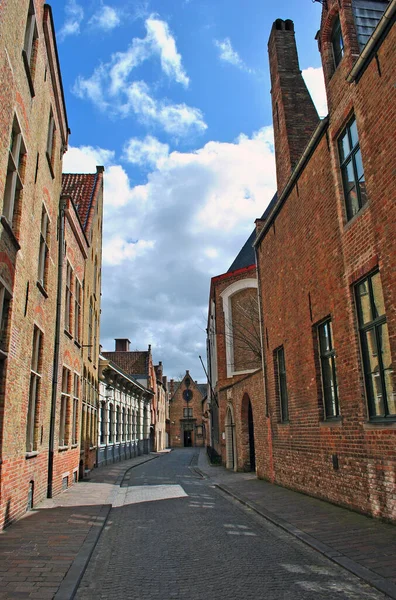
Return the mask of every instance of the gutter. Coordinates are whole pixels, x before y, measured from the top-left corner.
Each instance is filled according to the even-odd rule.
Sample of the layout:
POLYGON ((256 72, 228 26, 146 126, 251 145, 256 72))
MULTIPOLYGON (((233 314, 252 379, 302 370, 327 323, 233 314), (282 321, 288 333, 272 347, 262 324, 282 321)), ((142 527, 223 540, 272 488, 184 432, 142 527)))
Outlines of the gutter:
POLYGON ((253 247, 257 249, 260 242, 271 225, 273 220, 277 215, 296 182, 314 150, 327 129, 329 124, 329 117, 327 116, 322 120, 320 121, 302 155, 296 165, 272 212, 266 220, 264 225, 253 243, 253 247))
POLYGON ((362 73, 375 50, 375 48, 380 42, 382 36, 388 27, 390 27, 394 18, 396 11, 396 0, 393 0, 386 9, 378 24, 362 51, 352 69, 346 78, 346 81, 350 83, 354 82, 362 73))
POLYGON ((52 499, 53 495, 53 479, 54 457, 55 433, 55 425, 58 385, 59 363, 60 343, 61 321, 62 296, 63 276, 63 258, 64 246, 65 224, 66 198, 61 195, 59 209, 59 226, 58 249, 58 271, 57 294, 56 319, 55 326, 55 337, 52 386, 51 407, 50 420, 49 443, 48 468, 47 497, 52 499))

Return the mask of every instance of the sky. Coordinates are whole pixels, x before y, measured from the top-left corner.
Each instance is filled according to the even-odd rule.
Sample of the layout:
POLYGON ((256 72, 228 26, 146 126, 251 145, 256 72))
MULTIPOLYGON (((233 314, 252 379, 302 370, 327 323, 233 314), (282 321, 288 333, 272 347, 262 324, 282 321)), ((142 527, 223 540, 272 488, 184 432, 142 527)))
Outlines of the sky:
POLYGON ((188 369, 195 380, 206 380, 198 355, 206 362, 206 328, 210 279, 227 271, 275 192, 275 171, 267 43, 273 21, 278 18, 294 20, 301 70, 321 117, 327 114, 320 59, 315 38, 320 22, 321 4, 306 0, 169 0, 66 0, 54 3, 53 10, 71 136, 64 160, 64 172, 95 172, 97 165, 105 165, 101 338, 103 350, 114 350, 114 337, 130 338, 132 350, 145 350, 151 344, 155 365, 162 360, 166 376, 177 379, 188 369))

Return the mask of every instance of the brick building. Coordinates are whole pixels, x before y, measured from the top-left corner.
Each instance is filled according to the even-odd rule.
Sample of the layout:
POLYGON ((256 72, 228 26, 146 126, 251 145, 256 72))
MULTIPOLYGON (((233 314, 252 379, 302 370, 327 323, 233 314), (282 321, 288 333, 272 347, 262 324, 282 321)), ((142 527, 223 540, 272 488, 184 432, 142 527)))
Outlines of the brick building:
POLYGON ((221 456, 222 463, 229 469, 248 471, 256 469, 256 455, 259 462, 265 449, 261 439, 263 428, 261 421, 262 415, 263 380, 262 371, 260 326, 257 290, 257 276, 254 252, 252 245, 255 236, 253 232, 226 273, 212 278, 210 292, 207 333, 207 341, 210 390, 210 426, 211 432, 209 444, 214 452, 221 456))
POLYGON ((74 256, 73 250, 67 245, 68 256, 65 293, 68 297, 70 326, 66 330, 66 334, 80 351, 82 363, 81 376, 81 395, 82 403, 79 470, 80 477, 93 468, 97 461, 99 389, 99 357, 102 248, 103 204, 103 166, 98 166, 96 172, 91 174, 63 174, 62 193, 71 197, 75 206, 88 248, 81 280, 79 274, 73 267, 70 257, 74 256))
POLYGON ((278 194, 267 216, 257 222, 256 252, 263 335, 265 382, 262 404, 264 448, 257 472, 261 477, 387 520, 396 518, 396 389, 392 360, 396 355, 396 285, 394 264, 396 255, 395 121, 394 80, 396 57, 395 21, 396 1, 330 0, 323 4, 320 30, 318 36, 330 115, 320 122, 300 74, 292 21, 276 20, 271 31, 269 46, 278 194))
POLYGON ((57 223, 61 190, 62 156, 67 147, 69 132, 51 10, 42 0, 22 0, 17 3, 0 3, 0 87, 1 91, 0 126, 1 151, 0 156, 0 297, 1 319, 0 458, 0 527, 18 518, 31 506, 45 497, 49 488, 48 470, 54 353, 58 263, 57 223))
POLYGON ((172 378, 169 383, 169 394, 170 398, 169 415, 170 422, 169 431, 170 447, 204 447, 206 434, 204 429, 203 408, 202 402, 206 395, 206 384, 200 384, 192 379, 188 370, 186 370, 186 374, 181 381, 174 381, 172 378))
POLYGON ((163 374, 163 366, 161 361, 159 364, 154 366, 156 378, 157 399, 156 403, 155 428, 155 439, 154 450, 159 451, 168 447, 168 439, 166 429, 166 421, 169 420, 169 403, 167 387, 167 378, 163 374))

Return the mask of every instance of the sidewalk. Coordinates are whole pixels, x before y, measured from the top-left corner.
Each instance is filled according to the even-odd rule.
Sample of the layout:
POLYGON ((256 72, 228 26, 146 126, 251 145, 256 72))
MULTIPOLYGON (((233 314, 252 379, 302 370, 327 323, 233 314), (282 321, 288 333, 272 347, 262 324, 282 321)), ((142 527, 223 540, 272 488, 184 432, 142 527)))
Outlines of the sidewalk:
POLYGON ((96 469, 92 473, 91 479, 77 484, 50 500, 46 500, 20 520, 0 534, 0 600, 28 599, 47 600, 70 600, 73 596, 109 514, 112 506, 116 502, 122 481, 128 470, 145 462, 158 458, 161 454, 149 454, 96 469))
POLYGON ((258 479, 251 473, 236 473, 219 466, 211 466, 207 458, 206 451, 202 449, 199 456, 198 467, 201 472, 208 477, 221 489, 283 529, 287 531, 390 597, 396 600, 396 527, 320 500, 258 479))

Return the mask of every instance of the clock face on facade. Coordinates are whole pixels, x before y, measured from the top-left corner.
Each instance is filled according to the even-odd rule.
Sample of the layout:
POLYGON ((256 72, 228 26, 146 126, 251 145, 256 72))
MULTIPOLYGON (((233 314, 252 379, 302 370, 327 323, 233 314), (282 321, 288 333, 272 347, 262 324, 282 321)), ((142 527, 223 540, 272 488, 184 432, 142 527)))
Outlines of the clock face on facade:
POLYGON ((183 397, 186 402, 188 402, 192 400, 193 394, 191 390, 189 389, 185 389, 183 393, 183 397))

